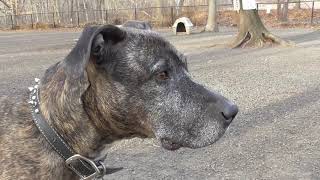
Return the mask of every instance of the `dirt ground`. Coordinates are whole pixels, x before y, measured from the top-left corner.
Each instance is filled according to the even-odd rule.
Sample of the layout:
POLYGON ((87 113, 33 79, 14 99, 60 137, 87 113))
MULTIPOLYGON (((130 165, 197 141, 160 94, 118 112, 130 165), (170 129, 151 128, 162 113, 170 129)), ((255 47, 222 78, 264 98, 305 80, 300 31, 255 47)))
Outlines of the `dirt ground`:
MULTIPOLYGON (((302 29, 278 30, 274 29, 270 31, 284 38, 296 42, 296 47, 285 48, 241 49, 232 50, 223 46, 237 33, 233 30, 226 30, 220 33, 209 33, 195 34, 188 36, 174 36, 169 33, 161 33, 168 39, 181 51, 185 53, 189 60, 189 69, 196 80, 221 93, 238 104, 240 112, 224 137, 214 144, 208 147, 199 149, 188 149, 184 148, 173 152, 162 149, 154 139, 133 139, 116 142, 106 149, 107 155, 106 164, 110 167, 123 167, 121 171, 106 176, 105 179, 115 179, 119 180, 134 179, 259 179, 288 179, 293 180, 297 179, 312 180, 320 179, 320 52, 320 32, 310 29, 302 29)), ((80 32, 0 32, 0 94, 17 98, 31 83, 34 77, 40 77, 48 66, 62 59, 68 52, 80 32)))

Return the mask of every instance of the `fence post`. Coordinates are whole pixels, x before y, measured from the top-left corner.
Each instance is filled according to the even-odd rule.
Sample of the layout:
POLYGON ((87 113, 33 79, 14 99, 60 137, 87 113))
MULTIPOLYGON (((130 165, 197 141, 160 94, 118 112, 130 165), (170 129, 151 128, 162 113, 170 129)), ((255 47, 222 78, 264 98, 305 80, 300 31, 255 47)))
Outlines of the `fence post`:
POLYGON ((53 16, 53 28, 55 28, 56 27, 55 22, 55 13, 53 11, 52 15, 53 14, 52 18, 53 16))
POLYGON ((79 15, 79 11, 77 11, 77 26, 80 27, 80 20, 79 15))
POLYGON ((175 23, 174 22, 174 19, 173 14, 174 10, 172 6, 171 8, 171 24, 175 23))
POLYGON ((33 14, 30 14, 31 18, 31 26, 33 30, 34 27, 33 22, 34 24, 33 19, 33 14))
POLYGON ((106 18, 106 24, 108 24, 108 10, 106 8, 105 12, 106 18))
POLYGON ((311 25, 313 25, 314 11, 314 5, 315 5, 313 0, 312 4, 312 8, 311 19, 311 25))
POLYGON ((258 13, 259 10, 259 3, 256 3, 256 9, 258 13))
POLYGON ((9 16, 11 17, 11 26, 13 30, 14 28, 13 15, 9 16))
POLYGON ((137 9, 135 5, 134 14, 135 20, 137 20, 137 9))

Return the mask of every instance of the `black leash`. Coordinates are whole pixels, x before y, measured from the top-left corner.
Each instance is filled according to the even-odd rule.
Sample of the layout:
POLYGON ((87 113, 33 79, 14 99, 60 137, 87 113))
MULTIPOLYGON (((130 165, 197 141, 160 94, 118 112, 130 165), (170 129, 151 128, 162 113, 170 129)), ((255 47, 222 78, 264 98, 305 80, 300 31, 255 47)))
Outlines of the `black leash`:
POLYGON ((107 169, 103 162, 105 158, 100 159, 96 160, 92 160, 88 158, 74 152, 74 151, 62 138, 48 123, 43 116, 40 110, 39 91, 38 86, 39 88, 40 80, 41 79, 35 78, 37 84, 33 87, 29 87, 30 92, 30 99, 28 103, 32 106, 32 112, 33 120, 39 130, 44 137, 54 150, 65 160, 66 166, 78 175, 83 180, 90 180, 94 179, 101 178, 107 173, 107 169))

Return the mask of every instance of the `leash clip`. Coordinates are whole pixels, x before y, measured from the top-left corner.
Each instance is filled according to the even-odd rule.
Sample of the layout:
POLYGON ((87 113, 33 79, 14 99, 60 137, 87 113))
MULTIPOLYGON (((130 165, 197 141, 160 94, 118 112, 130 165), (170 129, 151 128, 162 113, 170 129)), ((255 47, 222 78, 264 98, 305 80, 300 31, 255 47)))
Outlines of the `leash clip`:
POLYGON ((97 178, 101 178, 102 176, 106 174, 106 168, 102 161, 98 161, 99 164, 98 165, 93 161, 92 160, 80 155, 81 154, 75 154, 66 160, 65 162, 67 166, 68 167, 72 170, 79 176, 81 177, 81 180, 93 180, 97 178), (93 173, 89 175, 84 175, 79 172, 72 167, 72 163, 76 162, 77 161, 82 161, 82 163, 86 163, 86 164, 90 165, 90 166, 94 172, 95 173, 93 173))

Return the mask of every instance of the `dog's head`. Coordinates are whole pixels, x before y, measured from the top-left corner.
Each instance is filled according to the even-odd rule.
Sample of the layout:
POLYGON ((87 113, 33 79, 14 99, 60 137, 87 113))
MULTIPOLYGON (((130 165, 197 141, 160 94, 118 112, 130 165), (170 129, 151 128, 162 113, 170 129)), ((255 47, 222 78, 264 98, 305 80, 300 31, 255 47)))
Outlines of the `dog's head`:
POLYGON ((66 59, 61 62, 72 90, 75 102, 81 101, 81 104, 90 118, 104 136, 111 136, 115 139, 137 136, 148 137, 154 136, 161 141, 164 148, 173 150, 182 147, 198 148, 211 144, 220 138, 234 118, 238 111, 237 106, 232 103, 222 96, 193 81, 188 72, 186 58, 181 54, 168 42, 153 32, 121 28, 109 25, 99 27, 89 27, 85 28, 78 42, 66 59))

